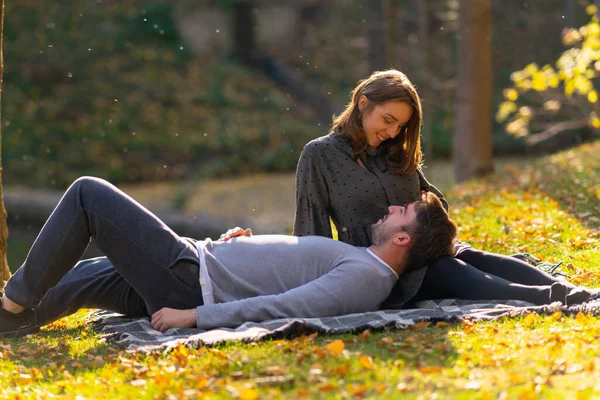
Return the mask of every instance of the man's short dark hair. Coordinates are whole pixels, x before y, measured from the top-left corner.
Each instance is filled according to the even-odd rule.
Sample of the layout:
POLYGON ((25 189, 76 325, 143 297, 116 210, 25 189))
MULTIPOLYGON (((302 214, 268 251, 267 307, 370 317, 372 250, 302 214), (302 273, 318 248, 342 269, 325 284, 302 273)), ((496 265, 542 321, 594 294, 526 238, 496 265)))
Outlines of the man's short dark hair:
POLYGON ((411 237, 411 244, 408 253, 406 272, 426 267, 437 258, 444 256, 453 256, 457 232, 457 226, 449 216, 438 197, 433 192, 422 192, 419 199, 415 202, 416 220, 412 225, 402 227, 411 237))

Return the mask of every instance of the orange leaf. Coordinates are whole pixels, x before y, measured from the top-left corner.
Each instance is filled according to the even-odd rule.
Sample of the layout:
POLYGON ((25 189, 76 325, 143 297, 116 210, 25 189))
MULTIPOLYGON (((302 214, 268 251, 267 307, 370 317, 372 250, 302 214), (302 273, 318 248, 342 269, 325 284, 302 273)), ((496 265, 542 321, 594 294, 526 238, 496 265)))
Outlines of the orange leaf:
POLYGON ((328 383, 326 384, 321 384, 316 386, 317 390, 324 392, 331 391, 335 389, 336 387, 332 384, 328 383))
POLYGON ((438 321, 435 326, 438 327, 446 327, 450 325, 449 323, 442 321, 438 321))
POLYGON ((333 368, 332 371, 333 373, 344 376, 347 372, 350 366, 351 365, 346 364, 339 367, 333 368))
POLYGON ((386 391, 387 389, 387 387, 386 386, 381 384, 377 382, 373 382, 373 387, 375 391, 379 394, 380 394, 386 391))
POLYGON ((343 351, 345 347, 345 345, 343 341, 340 340, 336 340, 326 345, 327 350, 331 355, 336 356, 340 355, 343 351))
POLYGON ((365 368, 373 368, 374 365, 371 357, 369 356, 364 355, 359 358, 359 360, 360 364, 365 368))
POLYGON ((431 325, 431 322, 429 321, 421 321, 416 323, 411 326, 411 329, 420 330, 425 328, 431 325))
POLYGON ((360 340, 364 340, 368 339, 371 335, 369 328, 358 335, 357 339, 360 340))
POLYGON ((353 395, 358 397, 362 397, 367 389, 367 387, 365 384, 362 384, 358 385, 351 385, 349 389, 353 394, 353 395))
POLYGON ((419 371, 424 374, 434 373, 438 373, 442 371, 442 367, 440 366, 434 366, 430 367, 425 367, 419 368, 419 371))

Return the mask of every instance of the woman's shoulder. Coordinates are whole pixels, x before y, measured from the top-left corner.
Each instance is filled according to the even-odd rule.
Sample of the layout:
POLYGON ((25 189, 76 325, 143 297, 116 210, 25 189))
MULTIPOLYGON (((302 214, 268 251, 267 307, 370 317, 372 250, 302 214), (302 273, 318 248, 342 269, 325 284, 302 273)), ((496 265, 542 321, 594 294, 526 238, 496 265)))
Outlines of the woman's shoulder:
POLYGON ((327 151, 341 151, 345 152, 350 151, 351 153, 351 144, 346 138, 340 137, 332 133, 315 139, 308 142, 304 147, 303 153, 314 154, 321 154, 327 151))

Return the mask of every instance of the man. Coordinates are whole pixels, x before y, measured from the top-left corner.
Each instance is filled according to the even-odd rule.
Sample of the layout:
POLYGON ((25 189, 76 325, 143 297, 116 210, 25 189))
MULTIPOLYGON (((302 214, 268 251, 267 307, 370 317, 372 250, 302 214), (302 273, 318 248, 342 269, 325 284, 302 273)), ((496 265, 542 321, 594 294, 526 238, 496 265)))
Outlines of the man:
POLYGON ((100 179, 85 177, 79 179, 68 189, 42 229, 22 266, 7 283, 0 310, 0 335, 19 336, 37 331, 40 326, 84 307, 102 308, 133 316, 152 316, 152 327, 161 331, 174 327, 196 327, 204 329, 236 326, 246 321, 257 321, 285 317, 320 317, 375 310, 388 295, 401 274, 406 270, 427 264, 435 258, 453 253, 456 228, 434 193, 423 193, 418 201, 409 205, 389 207, 389 214, 373 225, 373 244, 368 250, 318 236, 298 237, 279 235, 251 235, 250 231, 235 230, 223 239, 239 236, 232 240, 200 241, 178 236, 155 216, 113 185, 100 179), (92 238, 107 257, 78 262, 92 238))

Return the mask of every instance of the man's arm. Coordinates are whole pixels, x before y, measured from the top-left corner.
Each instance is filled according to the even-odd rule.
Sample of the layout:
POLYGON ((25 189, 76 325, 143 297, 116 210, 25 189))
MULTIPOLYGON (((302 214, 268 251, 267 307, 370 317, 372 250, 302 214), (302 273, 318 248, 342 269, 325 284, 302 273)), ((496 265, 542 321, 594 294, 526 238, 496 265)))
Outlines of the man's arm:
POLYGON ((305 318, 331 316, 375 310, 388 295, 396 281, 391 271, 382 270, 377 267, 365 265, 364 261, 344 261, 343 264, 315 280, 281 294, 260 296, 225 303, 221 303, 199 306, 196 310, 196 327, 203 329, 210 329, 218 327, 235 327, 247 321, 260 321, 290 317, 301 317, 305 318))

